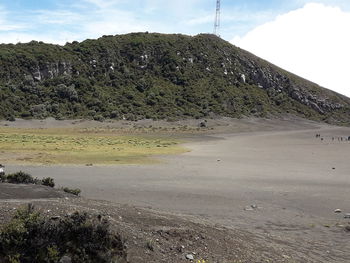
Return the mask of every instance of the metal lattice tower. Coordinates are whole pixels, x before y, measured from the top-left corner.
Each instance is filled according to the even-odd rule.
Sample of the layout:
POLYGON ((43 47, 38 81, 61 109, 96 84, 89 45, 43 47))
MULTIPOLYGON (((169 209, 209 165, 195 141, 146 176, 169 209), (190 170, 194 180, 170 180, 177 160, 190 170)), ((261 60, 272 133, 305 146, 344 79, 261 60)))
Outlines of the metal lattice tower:
POLYGON ((220 37, 220 32, 219 34, 220 26, 220 0, 217 0, 216 5, 216 11, 214 27, 214 34, 220 37))

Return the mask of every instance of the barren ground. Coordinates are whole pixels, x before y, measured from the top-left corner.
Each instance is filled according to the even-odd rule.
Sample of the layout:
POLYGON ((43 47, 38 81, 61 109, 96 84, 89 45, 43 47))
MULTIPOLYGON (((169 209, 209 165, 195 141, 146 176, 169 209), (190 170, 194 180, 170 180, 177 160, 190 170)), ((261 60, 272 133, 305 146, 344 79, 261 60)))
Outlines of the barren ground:
MULTIPOLYGON (((129 237, 131 256, 137 257, 146 251, 148 256, 138 260, 131 258, 131 262, 182 262, 185 254, 195 252, 197 258, 204 258, 214 262, 254 262, 350 262, 350 233, 343 228, 350 222, 343 215, 350 212, 349 196, 350 192, 350 142, 344 139, 350 136, 350 128, 335 127, 299 120, 208 120, 207 131, 177 133, 176 135, 189 141, 185 145, 191 152, 175 156, 160 156, 164 163, 151 165, 85 166, 28 166, 6 165, 8 172, 24 170, 38 177, 51 176, 60 185, 82 188, 84 198, 110 201, 88 201, 81 199, 38 202, 39 207, 57 206, 63 209, 94 209, 102 211, 116 220, 120 217, 129 218, 118 224, 122 232, 136 230, 129 237), (155 252, 140 249, 148 239, 156 241, 155 252), (215 243, 197 243, 200 232, 215 243), (343 213, 335 214, 334 209, 341 209, 343 213), (314 136, 320 132, 322 140, 314 136), (185 250, 181 248, 181 242, 185 243, 185 250)), ((8 207, 8 213, 19 200, 2 200, 1 207, 8 207)), ((193 128, 198 121, 192 121, 193 128)), ((170 136, 166 132, 161 136, 170 136)))

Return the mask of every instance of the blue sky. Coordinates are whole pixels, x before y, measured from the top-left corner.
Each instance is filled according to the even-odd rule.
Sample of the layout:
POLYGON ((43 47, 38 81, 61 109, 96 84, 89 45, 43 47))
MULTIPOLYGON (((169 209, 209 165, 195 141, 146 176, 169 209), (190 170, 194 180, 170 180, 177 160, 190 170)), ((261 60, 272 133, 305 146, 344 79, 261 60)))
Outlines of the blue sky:
MULTIPOLYGON (((28 41, 30 37, 48 42, 65 43, 65 41, 80 40, 87 38, 95 38, 105 34, 117 34, 135 31, 147 31, 154 32, 194 34, 212 32, 213 28, 215 6, 216 0, 179 0, 175 1, 163 0, 74 0, 2 0, 0 4, 0 42, 16 42, 16 40, 24 42, 28 41)), ((341 0, 319 1, 293 0, 222 0, 222 17, 221 36, 225 39, 229 40, 238 35, 243 35, 258 25, 269 21, 278 15, 301 7, 308 2, 322 2, 327 4, 340 6, 345 10, 350 8, 350 1, 341 0)))
MULTIPOLYGON (((349 48, 350 44, 350 0, 222 0, 221 37, 270 61, 286 69, 336 91, 350 96, 350 89, 344 76, 350 74, 343 69, 349 68, 350 54, 349 48), (328 50, 336 50, 334 54, 328 50)), ((81 41, 88 38, 97 38, 103 35, 111 35, 143 31, 167 33, 180 33, 192 35, 200 33, 212 33, 213 29, 216 0, 106 0, 1 0, 0 5, 0 43, 7 43, 28 42, 34 39, 50 43, 62 44, 76 40, 81 41)))

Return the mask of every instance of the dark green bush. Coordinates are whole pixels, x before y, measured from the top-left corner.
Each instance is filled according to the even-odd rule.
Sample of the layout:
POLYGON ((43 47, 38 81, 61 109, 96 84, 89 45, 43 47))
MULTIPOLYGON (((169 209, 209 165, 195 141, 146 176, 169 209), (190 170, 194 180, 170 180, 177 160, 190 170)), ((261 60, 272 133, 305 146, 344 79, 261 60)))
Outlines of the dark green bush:
POLYGON ((120 235, 112 234, 107 220, 103 220, 99 217, 90 216, 86 213, 81 213, 77 212, 71 215, 54 220, 41 216, 30 203, 26 208, 18 210, 12 220, 0 230, 0 262, 7 263, 12 263, 16 262, 25 263, 50 263, 57 262, 64 257, 69 257, 73 263, 92 262, 101 263, 126 262, 126 253, 124 244, 120 235))
POLYGON ((55 186, 54 179, 49 177, 45 178, 44 178, 40 181, 42 181, 42 185, 48 186, 53 188, 55 186))
POLYGON ((6 180, 7 176, 3 173, 0 173, 0 182, 6 182, 6 180))
POLYGON ((33 184, 37 183, 37 179, 35 179, 29 174, 22 171, 6 175, 6 182, 16 184, 33 184))
POLYGON ((64 192, 69 193, 74 195, 79 196, 81 192, 81 190, 77 188, 73 189, 72 188, 64 187, 63 190, 64 192))
POLYGON ((13 122, 16 120, 14 115, 11 115, 7 116, 6 120, 13 122))

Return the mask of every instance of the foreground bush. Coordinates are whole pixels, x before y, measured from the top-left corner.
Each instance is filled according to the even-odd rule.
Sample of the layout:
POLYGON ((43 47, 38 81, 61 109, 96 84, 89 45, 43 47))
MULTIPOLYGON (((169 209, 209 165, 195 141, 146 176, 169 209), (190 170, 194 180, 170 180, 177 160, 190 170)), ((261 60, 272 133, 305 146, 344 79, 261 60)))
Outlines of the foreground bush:
POLYGON ((46 177, 48 178, 44 178, 41 180, 42 184, 43 185, 48 186, 53 188, 55 186, 54 179, 50 177, 46 177))
POLYGON ((55 186, 54 179, 49 177, 39 180, 38 178, 34 178, 29 174, 22 171, 6 175, 4 174, 0 174, 0 182, 16 184, 36 184, 48 186, 53 188, 55 186))
POLYGON ((7 176, 3 173, 0 173, 0 183, 5 182, 6 182, 6 180, 7 176))
POLYGON ((6 179, 5 181, 9 183, 20 184, 34 184, 38 183, 38 180, 33 178, 31 175, 22 171, 6 175, 6 179))
POLYGON ((55 220, 42 217, 30 203, 26 208, 18 211, 9 224, 5 225, 0 232, 0 262, 9 263, 49 263, 59 262, 63 257, 71 259, 72 263, 88 262, 95 263, 108 263, 125 262, 126 254, 124 244, 120 236, 111 233, 108 222, 97 217, 92 217, 85 213, 78 213, 55 220))
POLYGON ((66 187, 64 187, 63 190, 64 192, 69 193, 74 195, 79 196, 81 192, 81 190, 77 188, 75 189, 70 188, 66 187))

